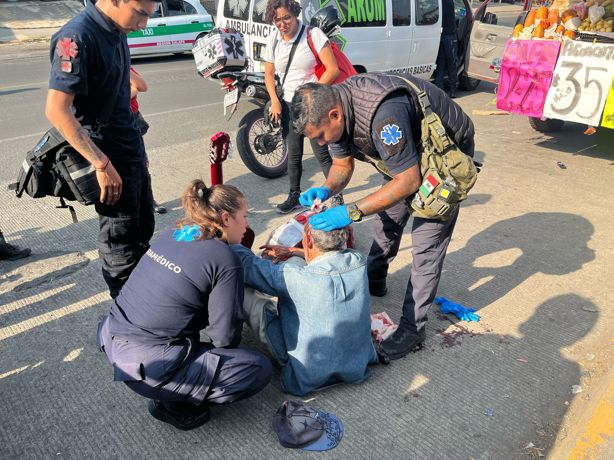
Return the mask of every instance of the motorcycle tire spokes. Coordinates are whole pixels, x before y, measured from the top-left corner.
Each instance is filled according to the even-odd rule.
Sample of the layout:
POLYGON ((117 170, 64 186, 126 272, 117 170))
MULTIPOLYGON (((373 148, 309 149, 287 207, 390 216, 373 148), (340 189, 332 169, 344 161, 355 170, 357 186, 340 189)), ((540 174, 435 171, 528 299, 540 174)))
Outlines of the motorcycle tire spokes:
POLYGON ((272 130, 269 124, 264 121, 264 114, 262 109, 256 109, 246 114, 241 121, 239 130, 237 133, 237 149, 245 165, 254 173, 262 177, 269 178, 273 178, 280 177, 286 173, 287 167, 287 150, 281 134, 281 129, 272 130))
POLYGON ((271 131, 270 127, 262 119, 255 123, 249 137, 250 144, 253 145, 258 155, 256 157, 259 162, 266 166, 276 166, 282 162, 286 154, 281 130, 277 130, 271 131))

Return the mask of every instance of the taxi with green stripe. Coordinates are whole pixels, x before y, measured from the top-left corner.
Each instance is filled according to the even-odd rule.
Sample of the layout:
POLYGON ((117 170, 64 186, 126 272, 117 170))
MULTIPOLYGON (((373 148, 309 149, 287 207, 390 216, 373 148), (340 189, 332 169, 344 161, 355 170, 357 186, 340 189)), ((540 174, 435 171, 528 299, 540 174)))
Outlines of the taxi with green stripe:
POLYGON ((128 43, 131 56, 171 53, 179 53, 191 51, 194 42, 199 36, 207 34, 213 27, 213 21, 211 16, 198 0, 163 0, 157 3, 157 7, 144 29, 128 34, 128 43))

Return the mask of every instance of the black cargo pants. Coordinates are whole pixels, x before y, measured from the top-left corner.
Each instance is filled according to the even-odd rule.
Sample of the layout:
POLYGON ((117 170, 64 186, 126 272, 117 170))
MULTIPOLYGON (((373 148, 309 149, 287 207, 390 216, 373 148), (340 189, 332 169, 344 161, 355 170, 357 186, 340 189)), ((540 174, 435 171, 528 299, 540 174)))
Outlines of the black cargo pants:
POLYGON ((149 242, 153 234, 155 224, 153 208, 153 198, 150 178, 145 161, 140 163, 130 164, 118 162, 112 162, 122 180, 122 193, 116 205, 96 204, 96 210, 99 215, 99 224, 100 228, 97 243, 102 266, 102 274, 109 288, 110 296, 115 299, 141 257, 149 247, 149 242))
MULTIPOLYGON (((400 322, 401 326, 416 332, 423 331, 427 318, 427 313, 437 292, 446 253, 458 215, 458 210, 446 221, 433 220, 414 217, 412 223, 412 265, 404 299, 402 316, 400 322)), ((410 216, 408 208, 403 200, 377 215, 373 221, 375 235, 368 258, 368 274, 370 286, 377 287, 385 286, 389 266, 398 253, 404 229, 410 216)))
POLYGON ((458 41, 455 35, 442 35, 440 41, 440 45, 436 61, 436 67, 434 79, 434 83, 441 89, 444 89, 444 76, 448 76, 448 82, 450 91, 455 91, 458 87, 458 77, 457 73, 458 65, 458 59, 457 55, 458 41))

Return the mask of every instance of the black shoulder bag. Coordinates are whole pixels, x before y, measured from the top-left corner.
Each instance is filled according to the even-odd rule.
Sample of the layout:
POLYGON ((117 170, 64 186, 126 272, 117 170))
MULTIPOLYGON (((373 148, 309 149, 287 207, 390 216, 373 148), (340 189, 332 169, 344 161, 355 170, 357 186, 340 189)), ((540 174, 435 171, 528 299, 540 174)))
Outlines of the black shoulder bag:
MULTIPOLYGON (((78 221, 73 207, 66 204, 65 200, 78 202, 84 205, 94 204, 100 195, 100 190, 96 175, 95 167, 70 145, 56 128, 51 128, 41 137, 32 150, 28 151, 19 171, 17 181, 8 186, 9 190, 14 190, 17 197, 21 198, 24 192, 33 198, 51 196, 60 198, 60 204, 56 207, 69 209, 74 223, 78 221)), ((114 108, 122 79, 118 79, 110 98, 106 99, 106 103, 100 115, 92 127, 86 126, 93 140, 99 142, 101 138, 100 129, 106 126, 114 108)))

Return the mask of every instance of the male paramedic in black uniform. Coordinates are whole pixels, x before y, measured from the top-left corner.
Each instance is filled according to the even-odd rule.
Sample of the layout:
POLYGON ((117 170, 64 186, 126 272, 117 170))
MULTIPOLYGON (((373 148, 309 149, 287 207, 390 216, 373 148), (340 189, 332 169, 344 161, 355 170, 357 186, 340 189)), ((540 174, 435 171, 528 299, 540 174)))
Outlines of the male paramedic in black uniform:
MULTIPOLYGON (((397 254, 403 231, 410 215, 405 199, 415 193, 422 182, 419 163, 419 143, 421 136, 421 109, 411 96, 407 84, 394 74, 365 74, 352 77, 340 85, 329 86, 312 83, 304 85, 296 92, 292 102, 296 130, 323 144, 327 144, 334 161, 324 186, 309 189, 300 196, 302 205, 311 205, 316 198, 322 201, 344 189, 352 177, 355 159, 368 161, 367 156, 374 160, 382 160, 393 178, 384 180, 384 185, 378 190, 353 204, 331 208, 310 218, 312 227, 324 230, 340 228, 374 214, 373 224, 375 235, 368 259, 369 287, 372 295, 383 296, 387 293, 386 280, 389 264, 397 254)), ((414 218, 412 224, 412 265, 399 326, 396 332, 382 343, 382 350, 392 359, 402 358, 425 340, 426 314, 436 294, 446 252, 458 215, 458 210, 445 221, 414 218)), ((440 118, 449 136, 465 154, 474 156, 474 129, 472 121, 455 102, 433 84, 405 74, 401 75, 426 92, 433 110, 440 118)))
POLYGON ((95 5, 89 1, 84 11, 68 22, 52 37, 50 50, 51 72, 45 114, 54 127, 59 130, 69 143, 94 166, 101 191, 100 202, 96 204, 100 227, 98 243, 103 275, 113 299, 117 296, 137 262, 147 249, 154 229, 153 202, 149 176, 146 168, 144 146, 130 109, 130 58, 126 34, 144 28, 157 3, 150 0, 98 0, 95 5), (86 126, 95 126, 105 104, 116 90, 119 81, 120 85, 108 123, 100 129, 101 139, 95 143, 86 126))

